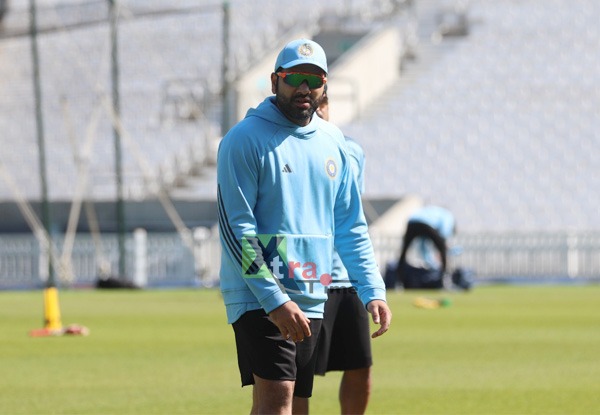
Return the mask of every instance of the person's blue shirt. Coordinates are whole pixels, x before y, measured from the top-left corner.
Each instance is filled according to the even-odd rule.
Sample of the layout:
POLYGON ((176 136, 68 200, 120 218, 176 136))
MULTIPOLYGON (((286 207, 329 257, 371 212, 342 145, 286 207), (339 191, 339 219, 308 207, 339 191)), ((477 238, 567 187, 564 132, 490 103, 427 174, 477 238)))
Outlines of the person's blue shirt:
POLYGON ((219 145, 217 166, 219 226, 222 251, 221 257, 220 286, 227 312, 228 322, 235 322, 245 311, 262 308, 268 313, 292 299, 309 318, 322 318, 327 286, 331 278, 334 246, 354 278, 360 299, 365 304, 376 299, 385 300, 385 286, 377 267, 362 208, 359 189, 352 173, 343 135, 337 127, 314 115, 307 126, 298 126, 287 119, 277 108, 274 97, 269 97, 256 108, 249 110, 245 118, 228 132, 219 145))
MULTIPOLYGON (((361 194, 365 192, 364 175, 366 160, 364 152, 361 146, 353 139, 345 135, 346 150, 348 154, 353 173, 361 194)), ((337 252, 335 252, 333 259, 333 268, 332 275, 333 279, 332 283, 332 287, 350 287, 351 285, 349 274, 337 252)))
MULTIPOLYGON (((449 210, 442 207, 431 205, 420 208, 409 216, 408 223, 415 222, 426 224, 436 230, 442 238, 446 240, 455 234, 455 220, 453 215, 449 210)), ((431 241, 420 237, 413 240, 421 259, 430 269, 441 269, 441 261, 436 255, 437 251, 434 249, 431 241)))
POLYGON ((453 214, 447 209, 437 206, 430 205, 420 208, 409 216, 408 222, 416 222, 423 223, 430 226, 438 232, 444 239, 448 239, 454 234, 455 228, 455 220, 453 214))

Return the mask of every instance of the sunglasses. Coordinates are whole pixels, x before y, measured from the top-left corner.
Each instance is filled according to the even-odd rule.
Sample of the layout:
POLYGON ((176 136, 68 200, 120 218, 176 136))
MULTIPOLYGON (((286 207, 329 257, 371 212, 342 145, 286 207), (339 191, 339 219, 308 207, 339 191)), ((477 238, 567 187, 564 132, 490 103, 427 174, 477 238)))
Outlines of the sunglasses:
POLYGON ((277 72, 276 75, 283 79, 284 82, 288 85, 296 88, 300 86, 303 82, 307 82, 307 84, 310 89, 314 89, 322 87, 327 81, 326 75, 320 75, 308 73, 298 72, 277 72))

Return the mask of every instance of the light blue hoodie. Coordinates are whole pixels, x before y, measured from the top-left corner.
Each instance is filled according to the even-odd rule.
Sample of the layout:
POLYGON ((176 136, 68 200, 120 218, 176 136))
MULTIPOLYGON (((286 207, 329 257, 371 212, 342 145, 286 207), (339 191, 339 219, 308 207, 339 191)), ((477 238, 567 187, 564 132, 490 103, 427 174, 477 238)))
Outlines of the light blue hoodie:
MULTIPOLYGON (((361 194, 365 192, 364 175, 366 160, 364 152, 360 145, 350 137, 346 136, 345 139, 345 147, 351 167, 359 188, 361 194)), ((336 250, 334 253, 332 274, 333 280, 331 286, 336 288, 349 287, 351 286, 350 277, 347 270, 344 266, 336 250)))
POLYGON ((229 323, 235 322, 245 311, 262 308, 268 313, 291 299, 311 318, 322 318, 327 286, 331 279, 334 245, 352 276, 360 298, 365 305, 376 299, 385 300, 385 286, 375 262, 372 245, 368 236, 358 187, 351 171, 343 135, 337 127, 315 116, 307 126, 301 127, 288 120, 276 106, 274 97, 269 97, 256 108, 249 110, 245 118, 228 132, 219 146, 217 165, 219 221, 222 250, 220 284, 229 323))

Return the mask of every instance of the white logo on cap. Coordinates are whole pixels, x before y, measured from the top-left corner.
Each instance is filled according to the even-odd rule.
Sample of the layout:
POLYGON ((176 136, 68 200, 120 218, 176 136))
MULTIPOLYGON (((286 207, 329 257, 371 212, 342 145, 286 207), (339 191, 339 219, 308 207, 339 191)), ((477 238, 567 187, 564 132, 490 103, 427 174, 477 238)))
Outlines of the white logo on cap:
POLYGON ((307 43, 303 44, 298 47, 298 53, 303 56, 310 56, 313 54, 313 50, 311 45, 307 43))

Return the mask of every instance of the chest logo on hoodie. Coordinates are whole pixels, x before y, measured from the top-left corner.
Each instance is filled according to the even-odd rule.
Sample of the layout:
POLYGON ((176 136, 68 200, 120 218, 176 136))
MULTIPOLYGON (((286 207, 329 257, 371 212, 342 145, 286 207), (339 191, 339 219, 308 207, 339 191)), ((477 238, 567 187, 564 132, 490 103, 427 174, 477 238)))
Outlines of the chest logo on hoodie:
POLYGON ((332 179, 336 178, 337 172, 337 166, 334 160, 330 158, 326 160, 325 165, 325 169, 328 176, 332 179))

